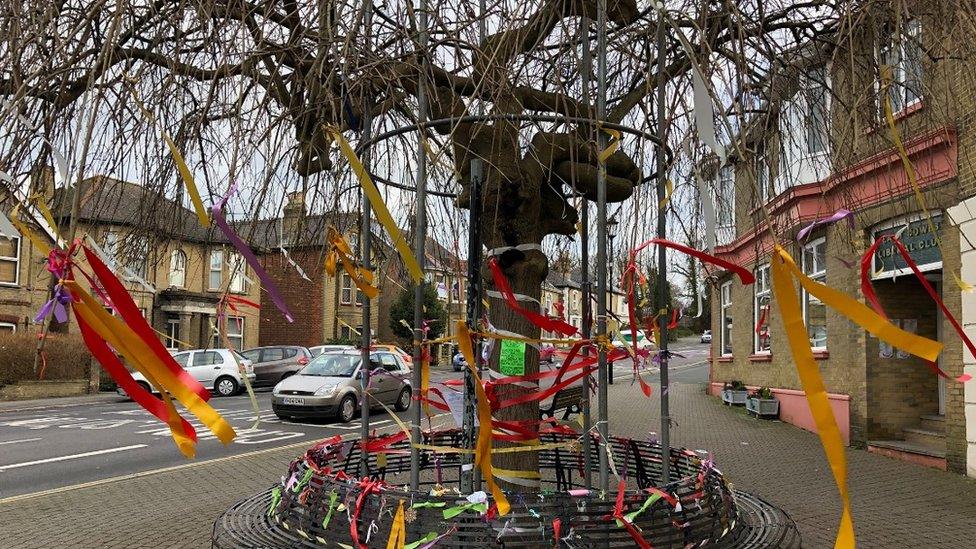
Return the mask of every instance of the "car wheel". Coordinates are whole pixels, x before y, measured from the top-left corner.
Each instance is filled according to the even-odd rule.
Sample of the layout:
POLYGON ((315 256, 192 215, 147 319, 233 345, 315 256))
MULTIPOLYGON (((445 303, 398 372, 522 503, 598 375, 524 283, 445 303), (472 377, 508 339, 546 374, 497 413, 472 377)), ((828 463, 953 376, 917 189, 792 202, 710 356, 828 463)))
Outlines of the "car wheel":
POLYGON ((412 397, 412 393, 410 387, 404 387, 401 391, 395 404, 395 410, 400 412, 408 410, 410 406, 412 397))
POLYGON ((221 396, 226 397, 235 395, 239 389, 239 385, 237 381, 231 377, 227 376, 219 377, 215 382, 214 387, 217 393, 221 396))
POLYGON ((351 422, 355 415, 356 403, 354 395, 345 395, 340 402, 338 409, 337 416, 341 422, 346 423, 351 422))

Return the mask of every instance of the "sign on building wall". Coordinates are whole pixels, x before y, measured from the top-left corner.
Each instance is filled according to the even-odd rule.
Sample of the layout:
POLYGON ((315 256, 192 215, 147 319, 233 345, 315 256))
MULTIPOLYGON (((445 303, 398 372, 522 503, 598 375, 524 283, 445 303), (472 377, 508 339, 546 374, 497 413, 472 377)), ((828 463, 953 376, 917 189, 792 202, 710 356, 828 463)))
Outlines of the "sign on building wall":
MULTIPOLYGON (((899 238, 921 271, 928 271, 942 268, 942 258, 936 235, 932 234, 928 221, 923 217, 910 217, 894 224, 889 223, 882 229, 876 229, 871 232, 874 240, 884 235, 894 234, 903 229, 899 238)), ((895 245, 891 241, 886 241, 879 246, 874 258, 874 278, 882 278, 886 276, 906 274, 912 272, 895 245)), ((941 231, 942 215, 938 214, 932 217, 933 223, 937 229, 941 231)))

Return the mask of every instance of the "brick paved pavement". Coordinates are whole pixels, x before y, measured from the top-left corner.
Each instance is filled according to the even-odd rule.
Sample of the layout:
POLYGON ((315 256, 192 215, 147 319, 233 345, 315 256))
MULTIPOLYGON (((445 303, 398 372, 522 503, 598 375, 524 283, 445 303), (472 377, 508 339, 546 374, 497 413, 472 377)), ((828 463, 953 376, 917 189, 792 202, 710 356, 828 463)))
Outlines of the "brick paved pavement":
MULTIPOLYGON (((64 546, 114 548, 151 547, 174 548, 207 547, 214 517, 240 498, 265 488, 282 474, 287 464, 302 449, 291 447, 261 452, 48 495, 0 503, 0 544, 5 548, 64 546)), ((717 399, 705 396, 697 385, 674 384, 672 388, 672 410, 679 424, 673 430, 675 444, 713 450, 718 465, 738 488, 751 491, 784 508, 797 522, 807 547, 831 547, 839 511, 836 493, 817 437, 786 424, 753 420, 739 410, 725 409, 717 399)), ((849 451, 854 518, 861 547, 970 547, 976 537, 976 482, 955 474, 924 469, 857 450, 849 451)), ((611 389, 612 432, 642 438, 659 428, 659 400, 647 400, 621 378, 611 389)))

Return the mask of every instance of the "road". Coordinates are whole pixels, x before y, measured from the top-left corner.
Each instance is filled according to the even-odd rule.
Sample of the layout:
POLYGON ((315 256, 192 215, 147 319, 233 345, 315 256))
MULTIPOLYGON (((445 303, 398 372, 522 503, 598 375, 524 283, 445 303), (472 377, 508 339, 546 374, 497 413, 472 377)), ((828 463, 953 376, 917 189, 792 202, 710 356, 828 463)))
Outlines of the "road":
MULTIPOLYGON (((187 462, 176 449, 167 428, 133 402, 112 396, 103 397, 70 404, 34 402, 20 406, 16 403, 6 403, 0 410, 0 499, 182 465, 187 462)), ((260 423, 257 429, 250 430, 255 416, 247 395, 212 399, 211 403, 237 430, 238 436, 230 445, 224 446, 200 424, 192 420, 200 438, 196 460, 203 461, 319 440, 338 434, 358 435, 361 424, 358 419, 345 425, 334 421, 298 422, 280 420, 271 413, 271 392, 257 393, 260 412, 260 423)), ((676 382, 697 383, 707 380, 707 346, 698 344, 697 340, 676 343, 673 350, 685 356, 673 358, 671 379, 676 382)), ((631 364, 623 361, 615 365, 616 386, 632 383, 631 364)), ((385 411, 374 412, 371 424, 379 428, 395 428, 395 424, 385 411)), ((434 382, 461 375, 444 368, 434 367, 431 377, 434 382)), ((643 374, 650 379, 656 379, 656 368, 643 374)), ((405 419, 409 412, 400 415, 405 419)))

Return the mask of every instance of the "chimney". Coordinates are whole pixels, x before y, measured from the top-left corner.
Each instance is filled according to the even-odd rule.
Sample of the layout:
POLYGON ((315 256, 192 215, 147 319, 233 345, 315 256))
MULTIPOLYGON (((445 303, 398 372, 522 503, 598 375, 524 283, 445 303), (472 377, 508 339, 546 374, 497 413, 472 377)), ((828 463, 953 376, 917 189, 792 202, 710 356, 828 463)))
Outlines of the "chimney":
POLYGON ((287 194, 287 201, 284 207, 282 224, 283 232, 282 239, 285 245, 290 246, 299 244, 306 214, 305 205, 305 197, 303 191, 295 191, 287 194))
POLYGON ((30 193, 40 193, 48 204, 53 198, 55 189, 54 176, 54 171, 53 167, 45 165, 32 172, 31 179, 30 193))

